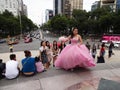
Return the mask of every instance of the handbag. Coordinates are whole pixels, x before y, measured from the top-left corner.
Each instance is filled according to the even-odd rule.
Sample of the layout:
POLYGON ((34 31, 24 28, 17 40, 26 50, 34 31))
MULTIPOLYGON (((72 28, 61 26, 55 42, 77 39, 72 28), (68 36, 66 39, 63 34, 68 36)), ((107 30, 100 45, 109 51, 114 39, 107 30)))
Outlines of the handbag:
POLYGON ((104 57, 102 56, 98 56, 97 59, 97 63, 105 63, 104 57))

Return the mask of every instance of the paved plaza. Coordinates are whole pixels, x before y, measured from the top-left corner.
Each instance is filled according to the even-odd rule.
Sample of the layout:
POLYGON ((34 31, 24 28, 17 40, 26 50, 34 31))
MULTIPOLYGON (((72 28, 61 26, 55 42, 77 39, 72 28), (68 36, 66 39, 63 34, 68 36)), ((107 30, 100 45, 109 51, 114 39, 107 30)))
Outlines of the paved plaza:
MULTIPOLYGON (((101 83, 99 82, 104 81, 104 79, 108 80, 116 81, 114 82, 119 83, 120 81, 120 50, 114 50, 115 55, 114 55, 110 58, 108 58, 108 51, 106 50, 105 60, 105 64, 97 64, 96 67, 90 68, 80 68, 76 69, 73 71, 68 71, 61 69, 57 69, 51 65, 49 69, 45 72, 36 74, 35 76, 29 77, 20 76, 16 79, 12 80, 8 80, 4 79, 0 80, 0 90, 100 90, 98 88, 101 83)), ((39 55, 39 48, 40 40, 36 39, 32 42, 33 43, 25 44, 24 41, 19 41, 21 42, 17 45, 14 45, 14 55, 15 53, 17 57, 17 61, 19 62, 20 69, 21 67, 21 61, 24 57, 24 50, 29 50, 32 52, 32 56, 34 57, 39 55)), ((5 44, 1 44, 0 47, 0 58, 5 62, 9 60, 9 55, 12 53, 9 53, 9 47, 5 44)), ((46 35, 45 39, 49 41, 55 40, 59 39, 57 38, 46 35)), ((113 89, 105 89, 108 90, 120 90, 115 87, 114 84, 109 85, 105 84, 102 86, 106 86, 108 87, 112 85, 113 89)), ((95 59, 95 62, 97 62, 97 59, 95 59)), ((99 49, 98 52, 97 54, 99 54, 99 49)), ((105 82, 107 82, 106 80, 105 82)), ((111 81, 107 81, 109 82, 111 81)))
MULTIPOLYGON (((101 78, 102 78, 115 81, 120 82, 120 62, 119 55, 120 51, 114 50, 115 55, 111 57, 113 58, 107 59, 107 53, 105 57, 106 63, 104 64, 97 64, 97 66, 93 68, 88 68, 86 69, 80 68, 73 71, 66 71, 62 69, 57 69, 51 66, 47 71, 42 73, 38 73, 38 74, 32 77, 29 77, 19 76, 19 78, 12 80, 8 80, 4 79, 0 80, 0 90, 97 90, 98 88, 99 82, 101 78)), ((21 52, 14 52, 17 56, 17 60, 19 61, 19 65, 20 63, 22 58, 24 58, 24 54, 22 50, 21 52)), ((10 53, 0 53, 0 57, 5 60, 3 61, 5 62, 10 59, 9 58, 10 53)), ((37 56, 39 53, 39 51, 33 50, 35 51, 31 51, 33 57, 37 56)), ((115 88, 114 90, 116 90, 115 88)), ((95 61, 96 63, 96 60, 95 61)), ((21 65, 20 66, 21 68, 21 65)))

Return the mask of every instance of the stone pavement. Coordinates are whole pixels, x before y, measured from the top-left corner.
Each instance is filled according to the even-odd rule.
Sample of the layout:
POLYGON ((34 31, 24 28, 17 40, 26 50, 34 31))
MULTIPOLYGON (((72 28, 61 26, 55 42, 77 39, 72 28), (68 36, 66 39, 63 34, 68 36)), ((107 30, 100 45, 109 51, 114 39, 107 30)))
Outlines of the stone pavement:
MULTIPOLYGON (((4 79, 0 80, 0 90, 97 90, 98 88, 99 82, 101 78, 107 79, 109 80, 113 80, 119 82, 120 82, 120 62, 119 55, 120 51, 114 51, 115 54, 116 55, 109 59, 108 59, 106 54, 106 63, 104 64, 97 64, 97 66, 93 68, 82 69, 84 68, 77 69, 73 71, 67 71, 60 69, 56 69, 52 67, 51 66, 49 70, 45 71, 47 72, 40 73, 32 77, 28 77, 20 76, 19 78, 12 80, 8 80, 4 79)), ((0 56, 0 58, 4 59, 5 63, 8 60, 10 53, 1 53, 0 56)), ((15 52, 15 53, 17 56, 18 61, 20 62, 21 59, 24 58, 24 53, 22 52, 15 52)), ((32 55, 35 56, 39 54, 39 51, 32 51, 32 55)), ((113 88, 115 89, 113 90, 119 90, 117 89, 113 88)))

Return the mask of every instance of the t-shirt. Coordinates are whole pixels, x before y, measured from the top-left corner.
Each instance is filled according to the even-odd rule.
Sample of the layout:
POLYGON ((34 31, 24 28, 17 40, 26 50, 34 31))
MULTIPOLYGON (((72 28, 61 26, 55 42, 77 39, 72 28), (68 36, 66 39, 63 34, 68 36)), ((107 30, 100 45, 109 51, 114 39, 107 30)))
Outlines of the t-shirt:
POLYGON ((18 62, 13 60, 9 60, 6 64, 6 70, 5 74, 6 78, 11 79, 16 78, 17 77, 19 73, 18 66, 18 62))
POLYGON ((44 69, 44 67, 42 63, 41 62, 37 62, 35 63, 37 72, 42 72, 44 69))
POLYGON ((35 62, 35 58, 29 57, 28 58, 24 58, 22 61, 22 72, 25 73, 32 72, 36 72, 35 62))

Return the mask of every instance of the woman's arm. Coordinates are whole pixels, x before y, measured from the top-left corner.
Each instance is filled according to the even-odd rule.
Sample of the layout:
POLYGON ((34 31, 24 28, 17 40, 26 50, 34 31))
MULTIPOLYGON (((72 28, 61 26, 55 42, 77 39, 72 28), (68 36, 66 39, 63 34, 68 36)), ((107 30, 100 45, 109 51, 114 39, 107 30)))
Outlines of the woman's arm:
POLYGON ((71 36, 72 35, 68 36, 64 42, 68 42, 70 40, 71 36))
POLYGON ((83 41, 81 36, 79 35, 80 44, 83 44, 83 41))
POLYGON ((41 51, 39 51, 39 58, 42 62, 41 54, 41 51))

